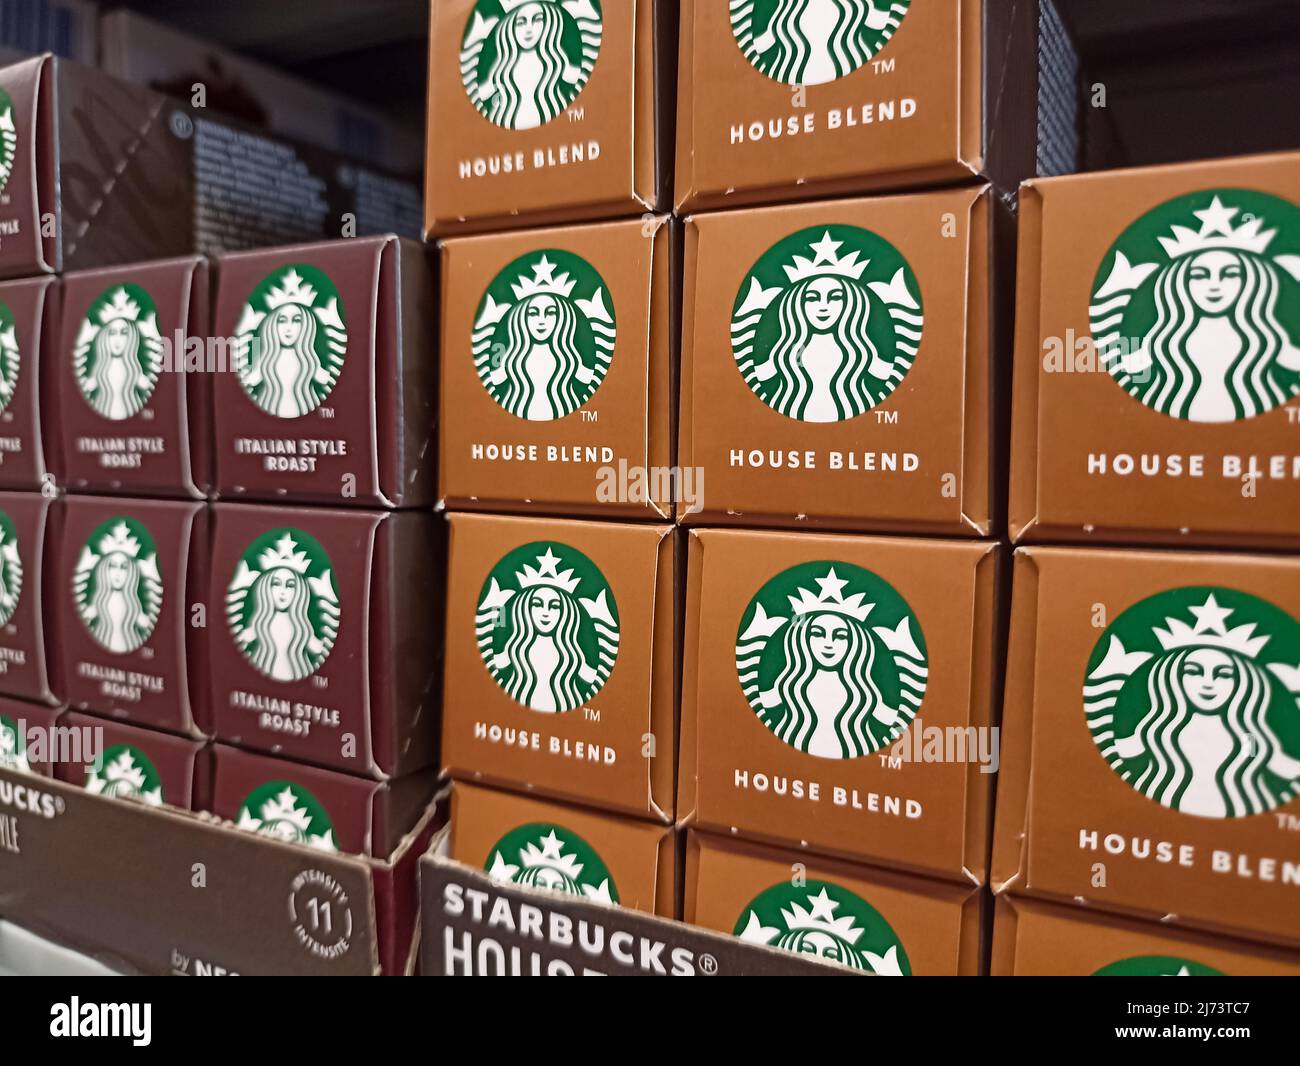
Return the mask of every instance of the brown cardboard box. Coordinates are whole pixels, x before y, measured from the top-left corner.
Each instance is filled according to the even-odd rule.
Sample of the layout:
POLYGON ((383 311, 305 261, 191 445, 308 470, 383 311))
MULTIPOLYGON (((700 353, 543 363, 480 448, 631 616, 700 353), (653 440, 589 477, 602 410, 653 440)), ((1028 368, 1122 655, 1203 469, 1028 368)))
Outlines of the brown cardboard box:
POLYGON ((498 883, 526 885, 609 905, 620 905, 672 918, 676 913, 676 834, 673 829, 494 790, 458 784, 453 788, 449 851, 450 859, 484 871, 498 883))
POLYGON ((432 515, 415 512, 374 512, 220 504, 213 507, 213 547, 206 630, 211 664, 213 730, 222 741, 369 776, 396 778, 436 762, 443 551, 442 522, 432 515))
POLYGON ((203 346, 209 331, 207 262, 201 258, 190 257, 105 270, 74 272, 63 278, 60 339, 57 354, 57 416, 62 472, 70 490, 204 498, 210 483, 211 440, 209 378, 203 346))
POLYGON ((330 241, 219 257, 212 335, 226 340, 233 372, 214 375, 215 486, 220 497, 404 507, 427 505, 435 500, 434 426, 438 411, 431 261, 425 247, 391 237, 330 241))
POLYGON ((1017 540, 1135 541, 1281 546, 1300 545, 1296 516, 1300 497, 1300 254, 1300 154, 1292 153, 1032 181, 1022 189, 1009 528, 1017 540))
POLYGON ((1254 945, 1171 930, 1168 926, 1135 922, 1076 907, 1066 908, 1002 895, 995 908, 991 973, 995 976, 1300 976, 1300 955, 1254 945))
POLYGON ((52 597, 47 569, 55 565, 47 559, 47 547, 56 547, 61 509, 42 494, 0 492, 0 693, 49 704, 59 703, 60 689, 57 671, 51 660, 57 654, 52 639, 55 630, 58 600, 52 597))
POLYGON ((430 35, 427 158, 425 173, 425 231, 429 235, 633 214, 666 206, 672 146, 673 67, 677 4, 664 0, 434 0, 430 5, 430 35))
POLYGON ((801 5, 784 0, 682 0, 675 198, 680 210, 751 204, 777 199, 821 198, 878 188, 913 186, 988 176, 1006 189, 1033 171, 1037 77, 1038 3, 1007 0, 859 0, 801 5))
POLYGON ((51 427, 42 418, 42 395, 49 395, 50 366, 58 363, 54 352, 57 341, 59 287, 53 278, 34 278, 0 283, 0 487, 54 491, 58 469, 57 440, 46 441, 46 437, 57 438, 57 425, 51 427))
POLYGON ((442 244, 442 414, 440 422, 441 499, 453 509, 492 509, 669 519, 673 516, 672 430, 675 400, 674 230, 666 218, 451 240, 442 244), (555 353, 564 346, 564 368, 555 353))
POLYGON ((58 753, 51 744, 58 736, 54 730, 62 709, 0 697, 0 769, 50 776, 53 771, 54 756, 58 753))
POLYGON ((208 582, 208 508, 198 503, 102 497, 71 497, 65 500, 53 586, 45 605, 56 613, 58 638, 52 657, 57 665, 58 689, 72 707, 196 737, 209 733, 206 630, 194 624, 194 610, 202 606, 208 582))
POLYGON ((1005 215, 989 189, 969 189, 696 216, 687 222, 683 301, 682 394, 678 463, 703 479, 702 509, 684 517, 691 522, 856 528, 987 535, 1000 523, 998 400, 1002 375, 997 354, 1009 340, 1009 279, 1005 274, 1005 215))
POLYGON ((1031 548, 1017 551, 997 826, 991 880, 995 889, 1057 898, 1300 946, 1300 722, 1300 560, 1294 557, 1031 548))
POLYGON ((980 892, 970 886, 961 887, 717 838, 691 830, 687 835, 684 921, 730 933, 748 942, 779 947, 880 975, 972 976, 979 972, 981 951, 980 892))
POLYGON ((451 518, 442 763, 454 778, 517 787, 664 822, 672 821, 675 730, 676 541, 671 527, 455 514, 451 518))
POLYGON ((203 810, 208 806, 209 754, 202 742, 81 714, 69 713, 62 718, 61 725, 69 729, 88 731, 97 738, 92 752, 84 752, 89 758, 60 762, 55 769, 55 777, 98 795, 138 801, 150 806, 166 805, 189 810, 203 810))
POLYGON ((683 683, 678 816, 707 829, 944 876, 979 885, 984 881, 997 742, 993 721, 999 636, 997 603, 998 549, 994 544, 705 530, 690 535, 683 683))

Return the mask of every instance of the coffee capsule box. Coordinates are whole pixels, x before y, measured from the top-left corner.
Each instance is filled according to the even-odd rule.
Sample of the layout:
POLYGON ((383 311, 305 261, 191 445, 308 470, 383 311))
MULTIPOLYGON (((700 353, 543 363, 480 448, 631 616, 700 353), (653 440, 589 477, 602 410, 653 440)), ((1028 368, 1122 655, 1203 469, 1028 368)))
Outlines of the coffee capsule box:
POLYGON ((203 742, 82 714, 69 713, 60 721, 63 728, 94 738, 92 751, 86 751, 83 743, 83 758, 59 763, 54 774, 58 779, 83 786, 86 791, 101 796, 138 801, 149 806, 170 806, 190 810, 205 809, 208 801, 206 791, 210 782, 208 752, 203 742))
POLYGON ((53 351, 57 344, 59 288, 54 278, 34 278, 0 283, 0 488, 34 490, 56 488, 57 441, 45 442, 52 429, 43 418, 42 396, 50 390, 48 366, 55 361, 53 351))
POLYGON ((59 735, 54 731, 63 709, 0 697, 0 769, 51 776, 57 752, 51 748, 51 743, 59 735))
POLYGON ((435 498, 434 426, 437 413, 431 261, 424 247, 392 237, 340 240, 226 255, 216 261, 217 280, 212 330, 228 352, 230 372, 213 375, 215 483, 220 498, 322 502, 341 506, 412 507, 431 504, 435 498))
POLYGON ((999 549, 993 544, 898 538, 885 539, 705 530, 692 533, 689 539, 678 819, 713 831, 889 865, 981 884, 985 880, 993 775, 998 768, 998 732, 993 726, 999 549))
POLYGON ((447 507, 673 519, 672 426, 674 400, 673 229, 667 219, 658 218, 450 240, 442 243, 442 413, 440 421, 441 497, 447 507))
POLYGON ((945 976, 978 974, 981 954, 980 895, 976 887, 955 885, 719 838, 692 830, 686 836, 684 919, 688 923, 734 935, 744 941, 808 955, 861 972, 885 976, 945 976))
POLYGON ((61 686, 52 661, 57 598, 47 599, 47 547, 57 543, 59 509, 42 494, 0 492, 0 694, 51 704, 58 703, 61 686))
POLYGON ((437 0, 430 5, 429 99, 425 196, 425 233, 432 235, 642 213, 667 205, 672 153, 673 69, 677 3, 669 0, 437 0))
POLYGON ((676 835, 673 829, 500 791, 456 784, 452 794, 450 858, 483 871, 499 883, 547 890, 605 904, 624 906, 671 918, 676 915, 676 835))
POLYGON ((1002 449, 996 427, 1010 320, 1005 212, 988 187, 693 216, 686 224, 679 465, 704 484, 682 519, 694 523, 911 531, 982 537, 1000 526, 1002 449))
POLYGON ((1294 557, 1030 548, 1016 552, 1003 746, 991 880, 997 890, 1062 899, 1300 947, 1300 712, 1300 560, 1294 557))
POLYGON ((441 522, 430 514, 249 506, 221 504, 213 506, 213 547, 207 623, 214 733, 221 741, 368 776, 395 777, 426 767, 436 760, 442 560, 441 522))
POLYGON ((240 828, 267 837, 325 851, 388 858, 415 827, 433 799, 437 775, 430 771, 384 782, 313 767, 217 744, 212 748, 214 765, 212 812, 240 828))
POLYGON ((681 17, 675 196, 679 209, 690 210, 799 198, 816 199, 875 189, 950 183, 985 175, 1008 189, 1034 170, 1038 4, 988 0, 848 0, 844 2, 781 0, 682 0, 681 17))
POLYGON ((1021 192, 1009 528, 1016 539, 1292 547, 1300 544, 1300 225, 1300 154, 1290 153, 1030 181, 1021 192))
POLYGON ((196 737, 208 734, 206 629, 195 622, 202 619, 207 584, 208 512, 203 505, 189 502, 97 497, 68 497, 64 502, 54 583, 45 605, 57 613, 58 641, 56 652, 60 691, 71 707, 196 737))
POLYGON ((503 785, 663 822, 672 822, 675 730, 675 597, 676 540, 671 527, 455 514, 451 515, 446 634, 446 673, 443 715, 443 766, 456 780, 503 785))
POLYGON ((132 494, 204 498, 210 483, 210 402, 205 343, 208 332, 208 267, 204 259, 192 257, 102 270, 75 272, 64 276, 56 374, 62 476, 72 492, 123 492, 132 494))
POLYGON ((1188 933, 1160 925, 1128 921, 1084 908, 1069 908, 1006 896, 999 897, 995 910, 991 972, 993 976, 1300 976, 1300 955, 1258 945, 1188 933))

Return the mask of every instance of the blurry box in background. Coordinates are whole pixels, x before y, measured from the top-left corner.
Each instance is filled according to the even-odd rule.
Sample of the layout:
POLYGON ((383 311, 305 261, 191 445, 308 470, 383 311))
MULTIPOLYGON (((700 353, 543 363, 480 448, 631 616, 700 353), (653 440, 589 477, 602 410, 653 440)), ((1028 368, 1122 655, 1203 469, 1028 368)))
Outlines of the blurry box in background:
POLYGON ((59 449, 63 478, 71 492, 96 491, 203 498, 210 483, 211 426, 208 364, 208 264, 203 258, 189 258, 68 274, 63 278, 60 340, 51 379, 57 382, 59 449))
POLYGON ((205 749, 203 742, 77 713, 68 713, 59 723, 66 728, 91 733, 96 739, 94 752, 85 752, 81 759, 61 761, 54 771, 58 779, 83 787, 93 794, 138 801, 150 806, 166 805, 189 810, 207 809, 210 753, 205 749))
POLYGON ((673 49, 678 4, 664 0, 435 0, 431 3, 425 227, 429 235, 641 213, 666 207, 672 155, 673 49))
POLYGON ((61 752, 50 745, 59 736, 54 730, 63 708, 42 706, 0 697, 0 769, 21 772, 28 772, 48 776, 52 774, 53 764, 61 752))
POLYGON ((59 601, 52 595, 53 582, 47 577, 47 567, 56 566, 58 530, 62 509, 43 494, 0 492, 0 694, 51 704, 58 702, 62 694, 52 659, 56 658, 53 642, 59 601))
POLYGON ((334 241, 228 255, 217 259, 212 336, 226 367, 213 375, 215 490, 224 500, 241 498, 392 507, 426 506, 436 499, 435 425, 438 413, 435 320, 436 294, 429 251, 415 242, 383 237, 334 241))
POLYGON ((101 19, 97 4, 91 0, 0 0, 0 60, 7 62, 47 52, 92 65, 97 62, 100 48, 101 19), (11 60, 8 55, 11 51, 15 57, 11 60))
POLYGON ((34 278, 0 283, 0 486, 6 488, 54 491, 59 470, 58 422, 50 402, 42 406, 42 395, 51 391, 58 362, 59 304, 60 289, 54 278, 34 278))

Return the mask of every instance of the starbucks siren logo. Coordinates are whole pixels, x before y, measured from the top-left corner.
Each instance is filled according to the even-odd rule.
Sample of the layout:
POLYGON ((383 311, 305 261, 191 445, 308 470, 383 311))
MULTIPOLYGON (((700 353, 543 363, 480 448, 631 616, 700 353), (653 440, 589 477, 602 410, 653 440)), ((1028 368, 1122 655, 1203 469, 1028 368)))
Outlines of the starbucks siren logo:
POLYGON ((148 805, 159 806, 164 802, 160 777, 154 765, 142 751, 130 745, 121 744, 108 747, 102 754, 99 765, 87 769, 86 791, 105 796, 138 800, 148 805))
POLYGON ((471 103, 485 117, 498 126, 516 130, 530 129, 546 124, 570 106, 588 82, 601 48, 603 24, 600 0, 477 0, 465 29, 460 52, 461 78, 471 103))
POLYGON ((745 908, 732 932, 742 940, 804 954, 882 976, 911 976, 907 954, 893 929, 877 910, 856 894, 832 882, 810 880, 802 885, 780 882, 761 893, 745 908))
POLYGON ((0 626, 7 624, 12 617, 20 601, 23 584, 23 564, 20 554, 16 528, 10 515, 6 512, 0 510, 0 626))
POLYGON ((31 772, 31 767, 26 756, 26 746, 25 739, 19 729, 18 724, 12 717, 0 715, 0 768, 7 770, 21 772, 31 772))
POLYGON ((87 631, 98 644, 112 653, 123 654, 136 650, 150 638, 160 614, 164 589, 155 543, 145 526, 131 517, 117 516, 103 523, 94 530, 83 547, 73 574, 73 597, 77 611, 87 631))
POLYGON ((923 318, 917 281, 903 256, 883 238, 855 226, 837 225, 804 229, 778 242, 756 262, 741 285, 735 301, 731 325, 732 351, 748 387, 768 406, 789 417, 808 422, 835 422, 860 416, 888 397, 911 367, 921 342, 923 318))
POLYGON ((13 168, 17 142, 17 134, 12 100, 7 91, 0 89, 0 193, 4 192, 13 168))
POLYGON ((1110 964, 1094 972, 1091 976, 1137 976, 1141 977, 1160 976, 1225 976, 1222 972, 1200 963, 1179 957, 1153 956, 1137 956, 1110 964))
POLYGON ((271 781, 257 787, 243 800, 236 817, 237 827, 281 841, 303 844, 315 849, 332 852, 337 851, 331 820, 323 805, 306 787, 287 781, 271 781))
POLYGON ((316 409, 331 393, 341 373, 349 342, 342 300, 333 282, 323 271, 306 264, 294 264, 275 271, 258 284, 243 307, 232 344, 234 365, 245 393, 261 410, 283 419, 299 418, 316 409))
POLYGON ((472 352, 477 373, 493 399, 513 415, 533 421, 547 421, 566 417, 591 399, 605 377, 613 357, 616 335, 613 307, 608 306, 604 280, 585 260, 571 253, 550 249, 519 257, 497 275, 479 304, 472 335, 472 352))
POLYGON ((82 320, 73 351, 74 373, 83 397, 92 409, 105 418, 118 421, 132 417, 146 405, 152 395, 162 369, 163 342, 159 333, 156 308, 150 295, 136 284, 111 286, 97 297, 82 320))
POLYGON ((334 647, 341 615, 330 558, 317 540, 299 529, 283 528, 269 531, 253 541, 241 556, 226 594, 227 620, 237 647, 258 672, 275 681, 298 681, 316 672, 334 647))
POLYGON ((1142 216, 1121 235, 1104 258, 1095 278, 1090 309, 1091 328, 1099 357, 1115 380, 1136 399, 1156 411, 1192 422, 1228 423, 1265 413, 1300 393, 1300 207, 1276 196, 1237 188, 1198 192, 1171 200, 1142 216))
POLYGON ((16 335, 16 325, 12 309, 6 304, 0 301, 0 414, 5 411, 14 398, 20 371, 21 357, 16 335))
POLYGON ((861 567, 842 562, 814 562, 791 567, 770 580, 757 593, 743 614, 736 643, 736 669, 745 696, 760 721, 787 745, 821 758, 844 759, 865 756, 893 742, 913 720, 924 696, 929 670, 921 626, 904 599, 883 579, 861 567))
POLYGON ((610 904, 618 903, 618 893, 611 876, 601 857, 576 833, 552 824, 534 823, 518 827, 505 835, 492 850, 485 868, 492 879, 500 883, 525 885, 610 904))
POLYGON ((1095 743, 1112 769, 1145 796, 1181 813, 1217 818, 1244 817, 1275 809, 1295 797, 1300 780, 1300 625, 1284 611, 1254 596, 1228 588, 1188 587, 1163 592, 1132 605, 1101 636, 1088 663, 1083 690, 1086 721, 1095 743))
POLYGON ((733 34, 746 59, 759 71, 774 80, 791 85, 816 85, 833 81, 859 70, 892 39, 909 7, 911 0, 887 3, 882 0, 730 0, 730 17, 733 34))
POLYGON ((572 710, 594 697, 603 687, 615 665, 620 637, 617 607, 612 590, 595 564, 578 550, 557 542, 534 542, 511 551, 492 570, 481 592, 475 622, 478 646, 486 666, 497 684, 516 701, 534 710, 554 713, 572 710))

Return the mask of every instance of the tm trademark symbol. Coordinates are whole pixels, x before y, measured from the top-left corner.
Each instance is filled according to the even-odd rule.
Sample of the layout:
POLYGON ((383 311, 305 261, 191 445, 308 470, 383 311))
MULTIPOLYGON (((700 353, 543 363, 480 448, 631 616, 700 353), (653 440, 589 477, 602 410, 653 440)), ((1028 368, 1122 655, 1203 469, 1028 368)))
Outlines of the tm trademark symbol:
POLYGON ((598 422, 599 411, 581 411, 582 421, 589 423, 594 423, 598 422))
POLYGON ((320 418, 328 420, 335 418, 335 410, 331 407, 322 407, 318 409, 320 418))
POLYGON ((1300 407, 1286 407, 1288 423, 1292 425, 1300 425, 1300 407))
POLYGON ((316 675, 311 678, 313 686, 319 689, 324 689, 328 687, 328 678, 316 675))
POLYGON ((1276 815, 1279 828, 1293 832, 1300 832, 1300 817, 1288 812, 1280 812, 1276 815))
POLYGON ((898 424, 899 420, 899 412, 895 411, 877 410, 875 413, 878 424, 898 424))
POLYGON ((584 121, 585 117, 585 107, 580 106, 576 106, 569 109, 566 113, 570 123, 576 123, 584 121))
POLYGON ((600 722, 601 714, 598 709, 590 707, 584 707, 583 710, 585 720, 593 722, 600 722))
POLYGON ((895 70, 895 58, 887 58, 880 60, 872 60, 873 71, 877 74, 890 73, 895 70))

